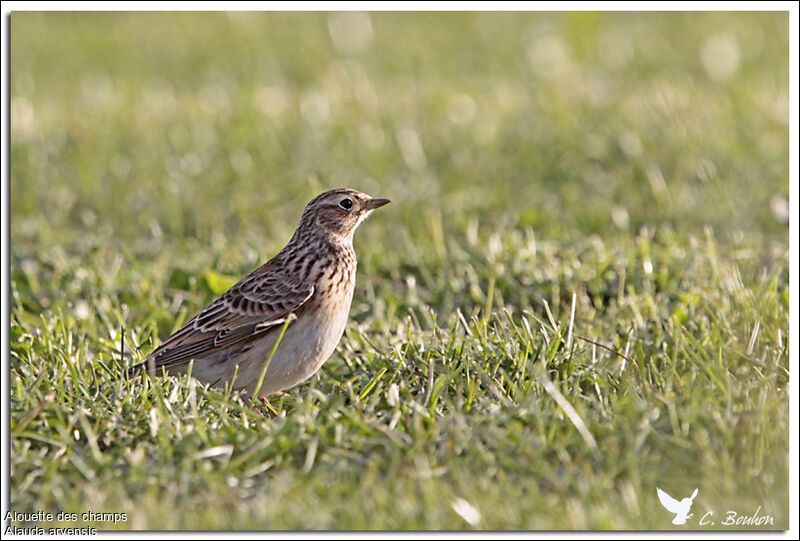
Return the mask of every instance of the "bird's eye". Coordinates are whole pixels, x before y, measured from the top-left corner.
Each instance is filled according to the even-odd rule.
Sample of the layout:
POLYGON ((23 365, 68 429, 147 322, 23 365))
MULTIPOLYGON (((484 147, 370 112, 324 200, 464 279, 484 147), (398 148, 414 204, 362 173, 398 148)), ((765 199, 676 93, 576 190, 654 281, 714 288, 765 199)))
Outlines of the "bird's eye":
POLYGON ((344 198, 344 199, 340 201, 339 206, 342 208, 346 210, 350 210, 353 206, 353 201, 349 198, 344 198))

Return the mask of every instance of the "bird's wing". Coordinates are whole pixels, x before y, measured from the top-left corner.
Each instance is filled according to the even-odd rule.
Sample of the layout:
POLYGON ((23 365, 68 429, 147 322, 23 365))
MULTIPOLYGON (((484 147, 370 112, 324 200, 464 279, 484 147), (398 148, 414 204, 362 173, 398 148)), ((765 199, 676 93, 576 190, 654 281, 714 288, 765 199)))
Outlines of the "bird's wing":
POLYGON ((252 337, 284 323, 311 298, 314 292, 313 284, 289 281, 267 263, 240 281, 160 345, 144 363, 148 369, 166 367, 182 364, 228 347, 239 341, 252 337))
POLYGON ((661 489, 657 487, 657 491, 658 497, 663 506, 669 511, 673 513, 677 513, 681 512, 680 502, 669 495, 661 489))

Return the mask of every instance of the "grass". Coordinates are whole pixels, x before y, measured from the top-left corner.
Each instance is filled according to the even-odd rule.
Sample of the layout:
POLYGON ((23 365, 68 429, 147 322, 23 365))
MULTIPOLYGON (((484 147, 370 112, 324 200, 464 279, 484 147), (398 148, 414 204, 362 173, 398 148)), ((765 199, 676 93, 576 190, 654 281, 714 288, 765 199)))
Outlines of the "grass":
POLYGON ((10 510, 126 513, 126 521, 61 521, 60 525, 118 529, 642 529, 703 528, 695 522, 710 510, 718 527, 728 510, 772 515, 775 528, 788 528, 789 319, 788 240, 788 15, 776 13, 606 14, 211 14, 13 13, 11 17, 11 201, 10 510), (275 253, 288 239, 306 202, 323 189, 348 185, 394 201, 362 226, 355 237, 360 266, 349 326, 336 352, 316 377, 271 402, 282 413, 272 420, 225 393, 185 377, 124 380, 122 373, 235 280, 275 253), (688 525, 676 528, 656 497, 657 486, 680 499, 699 489, 688 525))

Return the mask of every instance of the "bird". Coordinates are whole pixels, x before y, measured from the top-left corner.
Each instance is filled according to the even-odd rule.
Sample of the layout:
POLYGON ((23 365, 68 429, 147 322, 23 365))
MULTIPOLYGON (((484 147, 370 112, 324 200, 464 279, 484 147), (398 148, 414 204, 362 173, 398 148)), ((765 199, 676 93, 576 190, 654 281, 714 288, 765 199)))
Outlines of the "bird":
POLYGON ((302 214, 299 225, 286 246, 275 256, 243 278, 170 336, 141 362, 128 370, 128 376, 145 371, 152 374, 186 374, 191 364, 191 377, 218 387, 227 386, 244 394, 244 400, 261 399, 296 386, 315 374, 334 351, 344 332, 354 292, 357 262, 352 240, 355 230, 374 210, 390 203, 389 199, 372 197, 355 189, 341 188, 324 192, 310 201, 302 214))
POLYGON ((672 524, 679 525, 685 524, 687 519, 692 517, 693 515, 689 513, 691 507, 694 499, 697 496, 699 489, 695 489, 691 497, 683 499, 679 501, 672 497, 664 491, 657 487, 656 486, 659 500, 668 511, 676 514, 675 518, 673 519, 672 524))

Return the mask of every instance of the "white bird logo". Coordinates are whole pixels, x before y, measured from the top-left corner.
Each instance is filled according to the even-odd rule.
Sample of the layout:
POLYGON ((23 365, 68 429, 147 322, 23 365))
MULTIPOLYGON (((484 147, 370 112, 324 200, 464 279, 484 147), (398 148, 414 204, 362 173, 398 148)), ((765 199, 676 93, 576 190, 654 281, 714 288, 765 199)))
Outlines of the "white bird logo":
POLYGON ((687 519, 693 516, 689 511, 692 505, 694 499, 698 493, 699 489, 695 489, 691 497, 683 499, 679 501, 669 495, 661 489, 657 487, 658 498, 663 506, 670 512, 677 514, 671 523, 677 525, 685 524, 687 519))

